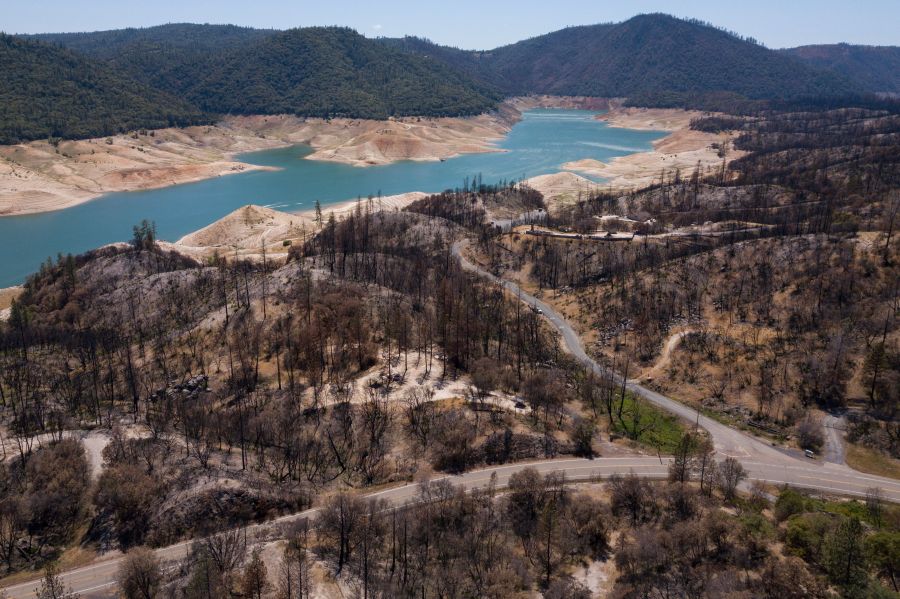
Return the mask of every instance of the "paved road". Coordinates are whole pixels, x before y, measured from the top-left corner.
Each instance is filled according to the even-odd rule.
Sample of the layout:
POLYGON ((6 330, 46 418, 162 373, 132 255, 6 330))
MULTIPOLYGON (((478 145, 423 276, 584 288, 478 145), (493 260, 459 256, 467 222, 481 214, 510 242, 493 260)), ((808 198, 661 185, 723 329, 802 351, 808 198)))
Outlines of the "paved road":
MULTIPOLYGON (((718 455, 738 458, 755 478, 774 481, 779 480, 801 487, 854 496, 864 496, 869 488, 879 487, 890 500, 900 502, 900 481, 861 473, 839 463, 828 463, 790 455, 746 433, 699 414, 696 410, 630 380, 625 384, 632 393, 690 422, 695 422, 709 432, 718 455)), ((559 333, 567 350, 586 367, 601 376, 610 376, 621 385, 622 377, 614 373, 609 373, 586 353, 579 335, 572 328, 563 316, 546 303, 522 290, 518 285, 493 274, 466 258, 463 251, 467 242, 462 240, 453 245, 453 253, 460 261, 463 268, 495 282, 530 305, 541 310, 545 318, 559 333)))
MULTIPOLYGON (((528 467, 533 467, 542 473, 561 472, 571 481, 605 479, 615 474, 627 475, 630 471, 647 478, 662 479, 667 477, 670 459, 653 457, 624 457, 587 459, 570 458, 500 466, 440 478, 470 490, 488 486, 492 481, 499 488, 506 486, 511 475, 528 467)), ((885 489, 885 496, 895 501, 900 501, 900 486, 894 480, 892 487, 884 487, 881 479, 861 477, 850 480, 840 472, 835 472, 798 460, 793 463, 771 464, 742 459, 750 479, 764 481, 777 485, 785 484, 836 493, 863 496, 868 488, 878 485, 885 489)), ((114 597, 117 574, 122 558, 118 556, 60 574, 64 584, 86 599, 114 597)), ((314 508, 300 513, 285 516, 269 522, 248 527, 247 533, 250 538, 259 538, 280 532, 285 525, 316 517, 320 509, 314 508)), ((366 497, 383 499, 392 505, 401 505, 416 500, 420 485, 413 483, 368 494, 366 497)), ((164 564, 174 564, 188 555, 191 543, 185 542, 156 550, 157 555, 164 564)), ((38 582, 32 581, 4 589, 10 599, 33 599, 38 582)))
MULTIPOLYGON (((586 459, 573 458, 507 465, 479 470, 435 480, 448 480, 469 490, 486 487, 493 481, 498 488, 506 486, 511 475, 528 467, 533 467, 542 473, 561 472, 571 481, 604 479, 616 474, 624 475, 633 472, 645 478, 662 479, 667 478, 669 459, 653 457, 625 457, 586 459)), ((775 465, 742 460, 751 479, 766 481, 776 485, 788 484, 820 490, 861 495, 878 481, 858 480, 858 487, 848 487, 848 481, 843 476, 812 467, 806 463, 775 465)), ((115 557, 60 574, 64 584, 86 599, 115 597, 117 573, 122 557, 115 557)), ((314 519, 320 511, 315 508, 283 517, 269 522, 248 527, 247 533, 252 539, 278 533, 286 525, 306 519, 314 519)), ((367 497, 383 499, 392 505, 401 505, 416 500, 419 492, 419 484, 410 484, 368 494, 367 497)), ((164 564, 172 565, 188 556, 191 542, 185 542, 156 550, 157 555, 164 564)), ((38 582, 32 581, 4 589, 10 599, 33 599, 38 582)), ((884 493, 891 498, 900 502, 900 484, 884 493)))
MULTIPOLYGON (((564 472, 568 480, 591 480, 609 477, 615 473, 626 474, 632 471, 643 477, 661 479, 666 478, 669 459, 654 457, 549 460, 525 464, 520 463, 473 471, 458 475, 441 477, 432 481, 446 480, 470 490, 487 487, 493 481, 499 489, 506 486, 512 474, 530 466, 545 474, 553 472, 564 472)), ((85 598, 115 597, 117 572, 122 558, 118 556, 63 573, 61 577, 65 585, 85 598)), ((320 513, 318 507, 302 512, 285 516, 272 521, 248 527, 247 532, 249 538, 260 538, 268 534, 277 533, 286 525, 315 517, 320 513)), ((366 497, 383 499, 392 505, 402 505, 417 499, 419 492, 419 484, 413 483, 367 494, 366 497)), ((192 542, 184 542, 156 550, 157 555, 163 563, 172 565, 188 556, 192 542)), ((31 581, 11 586, 4 589, 10 599, 32 599, 36 597, 36 591, 39 581, 31 581)))
MULTIPOLYGON (((629 380, 626 387, 634 394, 691 422, 696 422, 710 433, 718 454, 738 458, 748 472, 749 479, 849 496, 864 497, 869 489, 879 487, 886 499, 900 503, 900 481, 862 474, 842 465, 793 457, 755 438, 701 415, 695 410, 629 380)), ((487 486, 493 480, 499 488, 504 487, 512 474, 528 467, 534 467, 544 474, 555 472, 564 473, 569 480, 587 480, 607 478, 612 475, 632 472, 647 478, 664 479, 667 475, 669 459, 653 457, 623 457, 625 458, 563 459, 500 466, 442 478, 470 490, 487 486)), ((526 302, 541 309, 548 320, 560 334, 568 350, 587 367, 599 374, 605 374, 604 370, 586 354, 579 338, 562 316, 545 303, 521 290, 513 283, 500 279, 465 259, 461 251, 463 244, 457 244, 453 248, 463 267, 497 282, 526 302)), ((86 599, 115 596, 116 575, 122 558, 115 557, 60 574, 64 584, 86 599)), ((248 527, 248 536, 259 538, 267 534, 277 533, 284 525, 315 517, 320 510, 315 508, 300 513, 288 515, 269 522, 248 527)), ((393 505, 400 505, 415 500, 419 491, 419 484, 409 484, 372 493, 365 496, 383 499, 393 505)), ((157 555, 165 563, 172 564, 188 556, 190 541, 156 550, 157 555)), ((33 599, 38 582, 32 581, 3 588, 10 599, 33 599)))

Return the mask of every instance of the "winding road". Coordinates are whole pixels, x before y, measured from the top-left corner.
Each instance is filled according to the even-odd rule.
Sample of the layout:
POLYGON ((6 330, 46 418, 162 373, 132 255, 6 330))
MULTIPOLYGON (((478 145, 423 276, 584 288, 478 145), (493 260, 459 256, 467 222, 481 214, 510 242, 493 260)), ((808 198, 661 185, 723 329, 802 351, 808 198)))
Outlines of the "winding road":
MULTIPOLYGON (((720 457, 736 457, 747 470, 749 479, 841 495, 864 497, 871 488, 879 488, 885 499, 900 503, 900 481, 857 472, 843 465, 816 461, 788 454, 753 437, 702 415, 687 406, 631 381, 625 381, 627 388, 636 395, 690 422, 696 422, 709 432, 720 457)), ((601 458, 592 459, 560 459, 500 466, 440 478, 470 490, 486 487, 493 482, 499 488, 505 487, 511 476, 527 467, 533 467, 544 474, 554 472, 563 473, 571 481, 604 479, 616 474, 624 475, 633 472, 642 477, 661 479, 667 478, 669 458, 635 457, 601 458)), ((467 259, 463 252, 466 242, 457 242, 452 249, 463 268, 495 282, 530 305, 540 309, 547 320, 559 333, 566 348, 583 365, 599 375, 609 374, 586 353, 580 338, 564 318, 549 305, 519 288, 516 284, 500 278, 467 259)), ((116 556, 61 573, 60 577, 65 585, 85 599, 115 597, 116 580, 122 557, 116 556)), ((318 507, 263 523, 247 527, 247 536, 258 539, 282 536, 287 525, 318 516, 318 507)), ((365 497, 383 499, 391 505, 402 505, 417 499, 421 487, 417 482, 369 493, 365 497)), ((172 567, 188 555, 192 542, 184 542, 155 550, 162 563, 172 567)), ((39 581, 31 580, 2 589, 10 599, 35 599, 39 581)), ((621 385, 622 377, 611 374, 621 385)))
MULTIPOLYGON (((900 503, 900 481, 858 472, 840 463, 822 462, 793 455, 770 445, 744 432, 728 426, 701 414, 691 407, 671 399, 632 380, 627 380, 624 384, 633 394, 690 422, 694 422, 709 432, 717 452, 721 457, 733 457, 741 461, 752 479, 774 483, 784 483, 803 488, 850 496, 865 496, 869 489, 880 488, 884 497, 900 503)), ((460 262, 463 269, 495 282, 524 302, 540 310, 545 318, 560 335, 565 348, 584 366, 600 376, 610 376, 621 385, 622 377, 615 373, 610 373, 587 355, 580 337, 561 314, 548 304, 523 290, 515 283, 497 276, 467 258, 464 252, 467 240, 455 242, 452 249, 453 254, 460 262)))

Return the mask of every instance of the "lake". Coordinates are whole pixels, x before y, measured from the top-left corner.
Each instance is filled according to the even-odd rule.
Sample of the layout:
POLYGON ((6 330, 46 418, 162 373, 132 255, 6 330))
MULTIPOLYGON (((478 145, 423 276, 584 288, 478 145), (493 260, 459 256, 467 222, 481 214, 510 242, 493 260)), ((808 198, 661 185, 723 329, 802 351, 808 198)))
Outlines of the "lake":
POLYGON ((497 146, 502 152, 463 155, 443 162, 404 161, 387 165, 364 167, 302 159, 312 151, 306 145, 244 154, 237 159, 252 164, 277 167, 282 170, 247 172, 153 190, 109 194, 78 206, 54 212, 0 218, 0 288, 20 283, 50 255, 81 252, 112 242, 130 239, 132 226, 144 219, 155 221, 159 238, 172 241, 207 225, 245 204, 258 204, 285 211, 311 210, 317 200, 323 205, 371 195, 391 195, 412 191, 438 192, 463 185, 464 180, 480 176, 485 184, 520 179, 559 171, 562 163, 589 158, 607 162, 611 158, 652 149, 652 142, 666 133, 615 128, 593 118, 598 113, 578 110, 539 109, 525 112, 522 119, 497 146))

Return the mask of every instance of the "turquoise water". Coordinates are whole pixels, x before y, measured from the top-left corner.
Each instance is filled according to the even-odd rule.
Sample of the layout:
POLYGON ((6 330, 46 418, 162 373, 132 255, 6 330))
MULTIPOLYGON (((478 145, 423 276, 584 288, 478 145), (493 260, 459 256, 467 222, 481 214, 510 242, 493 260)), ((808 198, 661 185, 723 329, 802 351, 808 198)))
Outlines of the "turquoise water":
POLYGON ((283 170, 248 172, 154 190, 109 194, 85 204, 51 213, 0 218, 0 287, 21 283, 29 273, 34 272, 47 257, 63 253, 78 253, 107 243, 130 239, 131 227, 143 219, 155 221, 160 239, 175 240, 214 221, 241 206, 252 203, 287 211, 310 210, 318 199, 322 205, 370 195, 390 195, 411 191, 437 192, 459 186, 479 175, 486 184, 560 171, 561 163, 588 158, 606 161, 617 156, 648 150, 663 133, 614 128, 594 119, 595 112, 568 110, 531 110, 523 118, 498 145, 504 152, 466 155, 441 162, 404 162, 363 168, 334 163, 301 159, 311 151, 306 145, 251 153, 238 158, 248 163, 278 167, 283 170))

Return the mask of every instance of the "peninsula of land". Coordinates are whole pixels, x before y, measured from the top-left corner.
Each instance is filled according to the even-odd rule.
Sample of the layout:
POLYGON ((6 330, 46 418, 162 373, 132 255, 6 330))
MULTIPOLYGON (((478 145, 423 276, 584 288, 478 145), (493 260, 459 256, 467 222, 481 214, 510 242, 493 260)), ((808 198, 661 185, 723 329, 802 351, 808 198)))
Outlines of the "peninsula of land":
POLYGON ((613 103, 608 111, 595 117, 615 127, 643 130, 668 131, 668 135, 654 142, 652 151, 635 153, 615 158, 608 163, 590 159, 569 162, 562 165, 563 170, 604 179, 603 188, 623 191, 634 190, 659 182, 662 176, 673 177, 677 171, 683 177, 690 176, 698 167, 703 175, 745 155, 743 151, 735 150, 731 133, 710 133, 691 129, 690 122, 703 116, 702 112, 676 109, 655 109, 619 106, 613 103))

